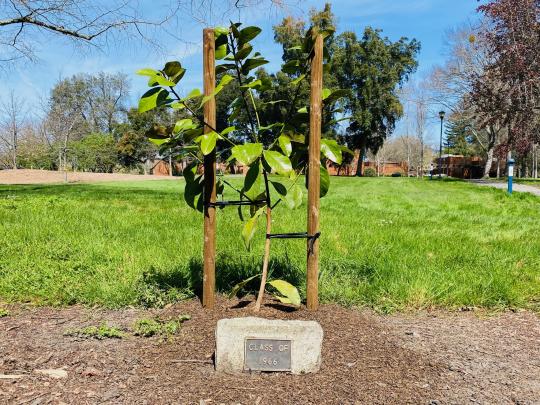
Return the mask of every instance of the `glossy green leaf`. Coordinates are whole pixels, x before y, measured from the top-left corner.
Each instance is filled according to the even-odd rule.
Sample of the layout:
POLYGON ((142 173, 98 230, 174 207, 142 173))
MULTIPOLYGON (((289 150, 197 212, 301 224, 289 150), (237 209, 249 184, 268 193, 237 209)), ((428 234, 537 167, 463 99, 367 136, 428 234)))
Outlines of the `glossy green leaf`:
POLYGON ((273 186, 277 193, 281 195, 282 196, 286 196, 287 194, 287 188, 282 183, 275 181, 271 181, 272 186, 273 186))
POLYGON ((263 183, 260 166, 260 161, 258 160, 250 166, 250 167, 244 179, 243 193, 250 201, 255 201, 260 194, 263 183))
POLYGON ((292 152, 292 145, 290 137, 286 135, 283 134, 279 136, 278 141, 280 147, 285 154, 285 155, 290 156, 292 152))
MULTIPOLYGON (((328 172, 326 168, 321 164, 320 169, 320 198, 324 197, 327 193, 329 189, 330 185, 330 177, 328 172)), ((309 170, 306 170, 305 183, 306 188, 309 188, 309 170)))
POLYGON ((145 69, 141 69, 136 72, 139 75, 145 76, 149 76, 151 77, 156 75, 157 73, 158 75, 158 71, 153 69, 147 68, 143 68, 145 69))
POLYGON ((224 129, 220 134, 223 136, 227 134, 236 130, 235 126, 230 126, 224 129))
POLYGON ((297 110, 299 111, 296 112, 301 113, 306 113, 308 112, 307 107, 303 107, 297 110))
POLYGON ((187 118, 186 119, 182 119, 176 122, 173 131, 174 133, 178 133, 185 130, 195 128, 196 126, 191 119, 187 118))
POLYGON ((321 139, 321 151, 324 156, 333 162, 337 164, 341 164, 342 160, 342 149, 340 145, 336 141, 332 139, 321 139))
POLYGON ((221 74, 235 69, 235 64, 231 64, 225 63, 227 64, 224 64, 216 66, 216 75, 220 75, 221 74))
POLYGON ((230 299, 234 298, 238 293, 240 291, 251 281, 261 276, 261 274, 257 274, 257 275, 252 276, 242 281, 235 285, 229 294, 228 297, 230 299))
POLYGON ((330 178, 329 174, 327 170, 324 166, 321 165, 320 170, 320 198, 324 197, 327 193, 329 189, 330 185, 330 178))
POLYGON ((176 61, 172 61, 166 63, 164 68, 163 71, 167 76, 170 80, 176 84, 181 80, 184 75, 186 71, 181 65, 180 62, 176 61))
POLYGON ((276 151, 264 151, 263 155, 266 162, 270 167, 274 173, 285 175, 289 174, 292 170, 292 165, 290 160, 287 156, 280 153, 276 151))
POLYGON ((186 101, 192 99, 197 98, 202 96, 200 89, 196 88, 192 90, 191 90, 186 97, 183 98, 182 101, 186 101))
POLYGON ((296 287, 286 281, 282 280, 273 280, 268 283, 278 291, 282 296, 275 295, 281 302, 291 304, 296 306, 300 306, 301 302, 300 296, 298 291, 296 287))
POLYGON ((154 87, 148 91, 143 95, 139 101, 138 111, 141 113, 151 110, 157 107, 165 104, 169 93, 168 91, 162 88, 158 87, 154 87))
POLYGON ((249 58, 251 59, 246 59, 242 67, 242 73, 245 75, 249 74, 250 71, 258 67, 266 64, 269 63, 267 60, 260 58, 249 58))
POLYGON ((332 91, 330 89, 326 88, 325 87, 322 91, 322 100, 324 100, 328 98, 332 93, 332 91))
POLYGON ((159 73, 154 76, 149 78, 148 82, 148 86, 152 87, 158 85, 168 87, 175 86, 176 83, 173 82, 164 77, 161 73, 159 73))
POLYGON ((257 87, 262 85, 262 81, 260 80, 255 80, 251 82, 240 86, 240 88, 244 89, 253 88, 257 88, 257 87))
POLYGON ((209 154, 215 149, 217 140, 218 138, 218 134, 214 131, 210 132, 202 135, 196 140, 201 143, 200 144, 201 150, 204 155, 208 155, 209 154))
POLYGON ((241 164, 247 166, 251 165, 258 157, 260 157, 263 151, 263 145, 260 143, 246 143, 246 144, 234 146, 231 150, 232 156, 241 164))
POLYGON ((240 30, 239 33, 238 41, 239 45, 242 45, 250 41, 260 34, 261 30, 261 28, 254 26, 249 26, 240 30))
POLYGON ((252 239, 257 229, 257 221, 260 216, 266 208, 266 206, 262 206, 264 207, 259 208, 255 213, 245 224, 242 231, 242 237, 245 245, 248 250, 250 249, 252 239))
POLYGON ((244 59, 251 53, 253 49, 251 45, 249 44, 245 44, 237 51, 235 56, 235 60, 240 61, 244 59))
POLYGON ((152 138, 147 139, 152 143, 156 145, 156 146, 160 146, 170 141, 170 138, 162 138, 160 139, 152 138))
POLYGON ((203 179, 202 175, 195 178, 191 179, 185 176, 186 182, 184 193, 184 198, 186 202, 191 208, 198 209, 202 202, 203 197, 202 192, 203 194, 203 179))
POLYGON ((300 186, 295 184, 288 191, 286 195, 287 196, 284 196, 283 200, 290 209, 294 209, 298 207, 302 204, 303 195, 302 190, 300 186))
POLYGON ((303 74, 301 75, 290 83, 293 85, 296 85, 302 81, 306 76, 307 75, 303 74))

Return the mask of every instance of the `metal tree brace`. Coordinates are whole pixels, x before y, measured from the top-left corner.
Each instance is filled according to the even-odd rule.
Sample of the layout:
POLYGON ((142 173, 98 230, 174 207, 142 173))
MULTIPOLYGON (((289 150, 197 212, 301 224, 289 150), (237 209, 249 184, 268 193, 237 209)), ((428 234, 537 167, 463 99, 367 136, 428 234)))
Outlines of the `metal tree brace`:
MULTIPOLYGON (((266 239, 300 239, 305 238, 309 240, 309 253, 312 254, 315 241, 320 237, 321 233, 320 230, 313 235, 308 235, 308 232, 292 233, 266 234, 266 239)), ((253 201, 245 200, 240 201, 222 201, 210 202, 204 205, 211 207, 241 206, 255 205, 260 204, 264 204, 268 201, 264 200, 257 200, 253 201)))

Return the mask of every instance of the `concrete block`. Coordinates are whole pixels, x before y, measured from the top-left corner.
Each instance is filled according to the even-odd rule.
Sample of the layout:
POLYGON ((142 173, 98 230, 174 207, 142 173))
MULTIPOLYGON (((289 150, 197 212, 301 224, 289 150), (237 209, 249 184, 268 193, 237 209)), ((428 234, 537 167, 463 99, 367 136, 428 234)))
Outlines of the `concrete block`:
POLYGON ((223 319, 218 321, 216 331, 216 348, 215 363, 217 371, 235 373, 252 370, 271 371, 289 371, 294 374, 315 373, 320 369, 323 331, 319 323, 312 321, 288 320, 271 320, 254 317, 239 318, 223 319))

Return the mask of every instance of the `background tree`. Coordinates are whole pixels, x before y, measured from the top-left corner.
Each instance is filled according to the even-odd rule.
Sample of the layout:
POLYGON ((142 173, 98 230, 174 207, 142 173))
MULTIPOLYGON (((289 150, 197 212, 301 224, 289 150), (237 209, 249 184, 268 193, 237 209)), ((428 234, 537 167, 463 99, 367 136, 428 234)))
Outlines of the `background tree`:
POLYGON ((26 120, 26 108, 24 100, 18 97, 13 90, 12 90, 6 100, 3 100, 0 104, 0 152, 3 150, 6 154, 10 156, 10 165, 12 169, 17 169, 18 163, 18 149, 19 139, 24 121, 26 120))
POLYGON ((403 114, 403 108, 398 96, 397 91, 416 69, 417 65, 416 57, 421 45, 415 40, 404 38, 392 43, 388 38, 381 36, 381 31, 367 27, 359 40, 354 32, 344 32, 336 38, 333 51, 334 57, 332 69, 335 73, 340 88, 350 90, 343 103, 345 110, 351 117, 347 131, 349 147, 359 150, 359 156, 357 168, 357 175, 362 175, 364 157, 368 148, 374 153, 383 145, 385 140, 393 131, 397 121, 403 114))
POLYGON ((476 75, 472 93, 478 109, 488 117, 483 124, 484 128, 499 122, 507 128, 507 137, 502 146, 505 151, 514 149, 521 155, 528 153, 534 144, 540 142, 540 49, 538 45, 540 36, 540 0, 493 0, 477 9, 486 19, 487 29, 480 33, 480 37, 487 45, 488 51, 493 57, 483 71, 476 75))

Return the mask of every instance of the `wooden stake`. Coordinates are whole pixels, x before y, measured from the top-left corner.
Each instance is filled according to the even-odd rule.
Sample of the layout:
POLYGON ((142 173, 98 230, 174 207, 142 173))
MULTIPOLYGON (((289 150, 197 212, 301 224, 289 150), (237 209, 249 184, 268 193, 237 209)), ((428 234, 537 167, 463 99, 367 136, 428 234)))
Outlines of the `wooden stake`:
MULTIPOLYGON (((216 245, 216 216, 215 207, 209 207, 207 203, 216 202, 216 155, 214 151, 204 157, 204 200, 205 204, 204 213, 204 237, 203 260, 204 264, 203 271, 203 307, 213 310, 215 302, 215 267, 216 245)), ((204 84, 204 94, 209 95, 213 93, 215 88, 215 42, 213 29, 203 29, 203 62, 204 84)), ((204 106, 204 120, 206 124, 215 128, 216 126, 216 108, 215 99, 213 96, 204 106)), ((204 133, 212 132, 211 128, 204 126, 204 133)))
MULTIPOLYGON (((307 230, 308 235, 313 235, 319 231, 319 211, 320 189, 320 149, 322 110, 322 85, 323 63, 323 40, 322 35, 318 35, 315 42, 314 55, 311 64, 310 116, 309 147, 309 158, 308 167, 309 171, 308 184, 308 207, 307 230)), ((318 239, 312 241, 308 238, 307 249, 307 306, 308 310, 317 310, 318 306, 318 252, 319 244, 318 239)))

